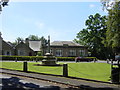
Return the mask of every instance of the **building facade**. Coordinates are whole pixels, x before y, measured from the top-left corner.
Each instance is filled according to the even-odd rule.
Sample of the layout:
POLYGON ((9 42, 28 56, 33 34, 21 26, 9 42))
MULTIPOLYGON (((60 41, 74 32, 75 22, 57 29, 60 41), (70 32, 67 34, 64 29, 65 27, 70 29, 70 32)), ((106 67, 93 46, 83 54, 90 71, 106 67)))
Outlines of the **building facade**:
POLYGON ((25 56, 36 56, 38 52, 41 52, 43 56, 44 55, 48 52, 48 48, 50 51, 50 54, 51 52, 54 56, 61 57, 73 57, 84 56, 88 56, 88 52, 87 47, 84 46, 71 41, 56 41, 52 42, 49 44, 49 49, 48 46, 47 45, 43 47, 42 43, 40 42, 42 41, 31 41, 27 39, 25 41, 21 41, 15 46, 14 46, 9 42, 5 42, 2 38, 0 33, 0 42, 3 44, 0 44, 0 47, 3 47, 1 48, 0 49, 0 55, 10 55, 25 56))
POLYGON ((34 56, 35 54, 35 52, 25 43, 24 42, 20 42, 15 48, 15 55, 20 56, 34 56))
POLYGON ((1 32, 0 35, 0 55, 14 55, 15 54, 14 51, 15 53, 14 48, 10 43, 11 42, 5 42, 1 36, 1 32))
POLYGON ((83 56, 88 56, 88 52, 87 47, 83 46, 84 45, 80 45, 74 42, 70 41, 55 41, 51 43, 50 46, 51 53, 55 56, 66 57, 70 57, 83 56))

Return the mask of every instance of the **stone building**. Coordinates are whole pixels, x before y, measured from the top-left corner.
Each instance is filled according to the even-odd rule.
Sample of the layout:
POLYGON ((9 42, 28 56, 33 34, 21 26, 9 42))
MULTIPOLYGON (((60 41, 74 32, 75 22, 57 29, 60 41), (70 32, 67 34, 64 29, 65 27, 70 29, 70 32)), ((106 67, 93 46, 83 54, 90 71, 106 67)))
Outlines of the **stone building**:
MULTIPOLYGON (((41 52, 43 56, 44 55, 48 52, 48 45, 50 46, 49 49, 50 53, 51 53, 55 56, 65 57, 69 57, 84 56, 88 56, 88 52, 87 47, 83 46, 71 41, 56 41, 43 45, 42 41, 31 41, 27 39, 25 41, 21 41, 15 46, 13 45, 9 42, 5 42, 1 36, 1 32, 0 34, 0 55, 10 55, 25 56, 36 56, 37 54, 37 52, 41 52)), ((50 38, 48 41, 50 42, 50 38)))
POLYGON ((17 45, 15 47, 15 55, 20 56, 34 56, 35 55, 35 51, 34 53, 33 49, 30 48, 27 44, 22 41, 23 42, 21 42, 17 45))
POLYGON ((5 42, 1 36, 1 31, 0 34, 0 55, 14 55, 15 53, 14 52, 14 48, 11 44, 10 42, 5 42))
POLYGON ((88 54, 87 47, 86 47, 82 45, 80 45, 74 42, 70 41, 55 41, 50 44, 51 53, 54 53, 52 54, 56 56, 69 57, 83 56, 87 56, 88 54))

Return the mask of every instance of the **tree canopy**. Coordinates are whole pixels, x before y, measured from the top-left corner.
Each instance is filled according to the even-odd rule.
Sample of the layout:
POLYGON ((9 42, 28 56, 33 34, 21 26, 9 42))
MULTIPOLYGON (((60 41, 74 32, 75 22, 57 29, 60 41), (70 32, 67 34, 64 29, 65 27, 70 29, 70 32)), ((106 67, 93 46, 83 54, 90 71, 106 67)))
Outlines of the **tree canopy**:
POLYGON ((97 56, 95 57, 102 58, 104 56, 105 58, 106 52, 106 47, 104 47, 104 44, 102 42, 103 39, 107 37, 106 36, 105 34, 107 29, 106 22, 107 19, 106 16, 102 16, 98 13, 94 14, 96 15, 90 15, 86 21, 85 23, 86 27, 87 28, 83 29, 78 33, 77 34, 76 39, 73 41, 77 41, 76 42, 87 46, 90 51, 92 55, 93 56, 97 56))
MULTIPOLYGON (((107 23, 107 25, 106 40, 105 38, 104 43, 107 47, 111 47, 114 51, 116 53, 120 53, 120 0, 112 0, 115 2, 111 4, 113 5, 108 9, 107 8, 108 12, 108 18, 107 16, 108 19, 106 25, 107 23)), ((105 2, 103 3, 110 3, 111 0, 101 0, 105 2)), ((109 6, 104 6, 107 4, 103 4, 103 6, 107 7, 109 6)))
POLYGON ((28 38, 30 40, 41 40, 41 38, 36 35, 29 35, 28 38))

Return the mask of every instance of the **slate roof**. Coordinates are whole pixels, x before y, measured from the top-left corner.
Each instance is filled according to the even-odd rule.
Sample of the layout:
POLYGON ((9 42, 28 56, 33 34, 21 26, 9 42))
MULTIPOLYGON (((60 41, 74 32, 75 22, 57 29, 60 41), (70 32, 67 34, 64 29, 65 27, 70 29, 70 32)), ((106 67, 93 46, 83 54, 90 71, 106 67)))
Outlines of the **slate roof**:
POLYGON ((61 46, 65 45, 72 46, 84 46, 79 44, 78 44, 72 41, 54 41, 49 45, 54 46, 61 46))
POLYGON ((6 42, 9 46, 14 47, 14 45, 10 42, 6 42))
POLYGON ((34 51, 40 51, 41 45, 41 41, 29 41, 29 47, 34 51))

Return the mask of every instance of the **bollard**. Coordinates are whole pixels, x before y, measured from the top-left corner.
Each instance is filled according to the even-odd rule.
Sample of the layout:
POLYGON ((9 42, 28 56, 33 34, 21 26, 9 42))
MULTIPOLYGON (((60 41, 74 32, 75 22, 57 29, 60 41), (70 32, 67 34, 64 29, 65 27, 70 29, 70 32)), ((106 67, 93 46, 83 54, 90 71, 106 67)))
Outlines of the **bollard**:
POLYGON ((114 60, 110 59, 111 63, 111 68, 113 68, 113 61, 114 60))
POLYGON ((63 64, 63 75, 64 77, 68 77, 68 65, 67 64, 63 64))
POLYGON ((17 62, 17 56, 15 59, 15 62, 17 62))
POLYGON ((23 71, 26 72, 27 72, 27 62, 25 62, 27 61, 23 62, 23 71))
POLYGON ((119 74, 119 85, 120 83, 120 63, 118 64, 119 74))
POLYGON ((117 64, 120 65, 120 60, 117 60, 117 64))

